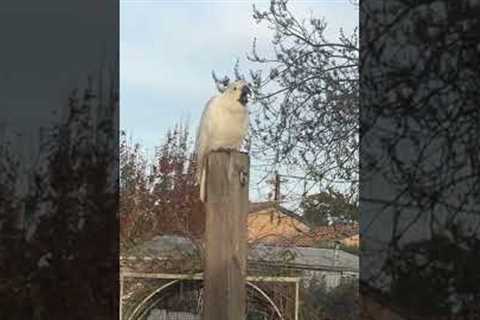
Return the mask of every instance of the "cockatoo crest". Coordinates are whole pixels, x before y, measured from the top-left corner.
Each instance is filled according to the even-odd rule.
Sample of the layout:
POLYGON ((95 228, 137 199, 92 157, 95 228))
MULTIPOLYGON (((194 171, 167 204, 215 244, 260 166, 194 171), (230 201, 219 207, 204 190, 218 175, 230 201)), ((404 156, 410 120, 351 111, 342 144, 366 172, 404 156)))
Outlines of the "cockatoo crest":
POLYGON ((238 80, 229 84, 224 91, 220 94, 211 98, 208 102, 203 112, 198 130, 196 144, 197 166, 197 182, 200 186, 200 199, 205 202, 205 191, 206 187, 205 183, 206 176, 205 159, 212 150, 225 149, 238 150, 248 131, 249 122, 248 115, 248 111, 246 107, 251 91, 246 81, 242 80, 238 80))

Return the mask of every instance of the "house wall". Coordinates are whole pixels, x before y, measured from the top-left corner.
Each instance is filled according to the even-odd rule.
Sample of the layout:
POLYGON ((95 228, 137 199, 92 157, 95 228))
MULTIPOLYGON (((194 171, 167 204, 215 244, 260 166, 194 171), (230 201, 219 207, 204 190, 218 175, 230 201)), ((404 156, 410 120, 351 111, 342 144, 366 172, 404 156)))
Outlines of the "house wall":
POLYGON ((280 237, 286 237, 286 238, 298 235, 309 231, 309 227, 298 220, 273 209, 269 209, 249 214, 247 219, 248 231, 248 240, 251 242, 258 240, 278 239, 280 237))
POLYGON ((358 234, 341 240, 341 243, 348 246, 354 246, 358 247, 359 245, 359 236, 358 234))
POLYGON ((338 286, 342 282, 342 278, 346 278, 359 279, 359 273, 348 272, 330 271, 320 271, 308 270, 310 271, 305 270, 302 276, 302 280, 305 285, 309 285, 313 281, 324 281, 326 288, 330 290, 338 286))
POLYGON ((201 320, 201 315, 199 314, 193 314, 193 313, 168 311, 168 310, 167 310, 154 309, 150 311, 146 320, 201 320))

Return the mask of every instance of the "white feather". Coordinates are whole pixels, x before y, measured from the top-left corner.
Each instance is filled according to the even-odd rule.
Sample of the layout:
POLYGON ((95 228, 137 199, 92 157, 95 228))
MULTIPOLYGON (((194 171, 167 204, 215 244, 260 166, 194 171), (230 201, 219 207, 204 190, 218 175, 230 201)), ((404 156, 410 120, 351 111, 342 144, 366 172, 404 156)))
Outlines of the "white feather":
POLYGON ((205 162, 206 158, 211 151, 222 149, 229 149, 238 150, 247 133, 249 124, 248 113, 246 106, 241 104, 239 100, 243 86, 247 85, 245 81, 236 81, 228 86, 226 90, 221 94, 211 98, 208 102, 203 112, 197 134, 196 146, 197 162, 197 169, 196 176, 197 182, 200 186, 200 199, 205 202, 206 182, 206 171, 205 162))

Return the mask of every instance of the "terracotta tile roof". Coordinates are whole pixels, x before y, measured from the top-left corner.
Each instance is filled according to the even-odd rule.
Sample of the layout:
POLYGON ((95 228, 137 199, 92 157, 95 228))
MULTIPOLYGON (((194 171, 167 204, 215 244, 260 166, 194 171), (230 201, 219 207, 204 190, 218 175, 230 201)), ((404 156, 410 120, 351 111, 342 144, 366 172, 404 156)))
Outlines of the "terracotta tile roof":
POLYGON ((274 201, 266 201, 262 202, 249 202, 249 213, 252 213, 260 211, 265 209, 272 208, 278 206, 278 204, 274 201))
POLYGON ((280 246, 314 247, 320 246, 324 246, 326 242, 331 242, 345 239, 358 234, 358 224, 347 226, 342 225, 321 227, 315 229, 310 232, 303 232, 299 231, 297 234, 288 236, 278 235, 273 235, 259 240, 263 242, 280 246))
POLYGON ((320 240, 331 240, 342 239, 350 237, 359 234, 359 224, 350 224, 348 225, 340 224, 338 225, 324 226, 316 227, 311 231, 314 237, 320 240))
POLYGON ((358 223, 353 225, 341 225, 323 226, 314 228, 310 233, 301 235, 294 240, 296 246, 317 246, 320 242, 341 240, 352 236, 358 234, 359 230, 358 223))

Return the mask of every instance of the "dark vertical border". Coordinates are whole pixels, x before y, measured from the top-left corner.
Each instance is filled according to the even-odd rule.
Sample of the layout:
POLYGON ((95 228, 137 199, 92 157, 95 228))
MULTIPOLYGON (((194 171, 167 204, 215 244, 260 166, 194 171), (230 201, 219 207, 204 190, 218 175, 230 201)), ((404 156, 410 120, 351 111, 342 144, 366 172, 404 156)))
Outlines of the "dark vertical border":
POLYGON ((361 188, 361 285, 364 319, 385 319, 397 314, 406 319, 479 319, 480 278, 475 270, 479 270, 480 186, 479 180, 480 120, 480 4, 476 1, 386 1, 366 0, 361 2, 360 20, 361 32, 361 188))
POLYGON ((0 61, 0 164, 0 319, 118 319, 119 295, 118 200, 119 50, 119 4, 117 0, 98 1, 92 0, 69 2, 54 0, 37 2, 18 1, 0 5, 0 37, 3 43, 0 61))

